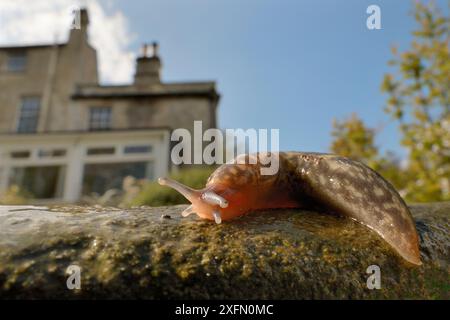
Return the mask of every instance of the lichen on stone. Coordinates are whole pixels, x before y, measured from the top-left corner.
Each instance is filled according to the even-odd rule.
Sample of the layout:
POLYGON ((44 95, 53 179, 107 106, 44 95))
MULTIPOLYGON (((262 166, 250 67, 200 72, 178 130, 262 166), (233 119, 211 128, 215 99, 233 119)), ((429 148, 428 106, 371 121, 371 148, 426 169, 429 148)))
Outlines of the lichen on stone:
POLYGON ((193 217, 181 218, 180 213, 186 206, 123 209, 92 207, 53 207, 48 209, 0 210, 0 298, 88 298, 201 299, 384 299, 449 298, 450 224, 450 202, 411 206, 419 234, 423 266, 417 267, 409 264, 400 257, 375 233, 352 220, 328 214, 297 209, 256 212, 219 225, 193 217), (78 265, 81 269, 81 290, 70 290, 66 287, 67 275, 66 270, 69 265, 78 265), (374 264, 381 267, 381 290, 368 290, 366 268, 374 264))

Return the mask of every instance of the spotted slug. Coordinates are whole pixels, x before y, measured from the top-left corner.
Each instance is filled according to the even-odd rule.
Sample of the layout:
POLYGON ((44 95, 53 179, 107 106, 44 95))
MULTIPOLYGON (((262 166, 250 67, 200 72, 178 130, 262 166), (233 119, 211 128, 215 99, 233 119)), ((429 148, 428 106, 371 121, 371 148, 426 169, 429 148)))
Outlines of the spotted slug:
POLYGON ((178 191, 192 203, 189 207, 182 212, 183 218, 195 212, 201 218, 213 220, 217 223, 240 216, 252 211, 273 208, 300 208, 322 210, 342 215, 353 219, 373 230, 392 246, 399 255, 411 263, 417 265, 421 265, 418 237, 414 221, 404 201, 392 185, 376 172, 358 161, 330 154, 291 152, 279 152, 277 158, 279 162, 278 172, 272 175, 263 175, 260 170, 263 165, 258 154, 241 155, 241 159, 220 166, 210 176, 204 189, 195 190, 168 178, 159 178, 160 185, 166 185, 178 191))

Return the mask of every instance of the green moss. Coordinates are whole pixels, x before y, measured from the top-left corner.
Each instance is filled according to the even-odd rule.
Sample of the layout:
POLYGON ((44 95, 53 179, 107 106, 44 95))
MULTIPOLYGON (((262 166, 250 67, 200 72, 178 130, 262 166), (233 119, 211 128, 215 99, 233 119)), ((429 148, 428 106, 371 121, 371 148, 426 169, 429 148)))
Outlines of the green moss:
POLYGON ((308 211, 294 210, 274 210, 256 213, 219 225, 192 217, 182 219, 179 214, 185 206, 150 208, 138 208, 126 210, 76 207, 56 208, 52 211, 26 211, 0 216, 0 298, 168 298, 283 299, 322 298, 333 299, 359 298, 370 299, 403 298, 449 299, 449 215, 450 203, 416 206, 411 208, 418 223, 424 265, 420 267, 411 266, 396 255, 385 242, 368 229, 348 219, 308 211), (82 290, 76 292, 65 289, 66 269, 71 263, 82 267, 82 290), (372 264, 380 265, 382 275, 381 290, 368 290, 366 268, 372 264), (170 215, 172 219, 160 219, 161 215, 170 215))

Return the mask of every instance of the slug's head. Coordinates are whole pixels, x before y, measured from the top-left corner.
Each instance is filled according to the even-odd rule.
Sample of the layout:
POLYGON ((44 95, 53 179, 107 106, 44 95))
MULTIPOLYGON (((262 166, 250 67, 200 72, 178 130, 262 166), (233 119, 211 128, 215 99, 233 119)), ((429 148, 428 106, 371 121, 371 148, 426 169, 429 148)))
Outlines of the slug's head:
POLYGON ((247 160, 247 164, 229 163, 223 165, 217 168, 211 175, 208 180, 205 188, 199 190, 195 190, 178 182, 168 178, 159 178, 158 181, 160 185, 171 187, 183 195, 188 200, 192 204, 181 213, 185 217, 195 212, 200 218, 212 220, 219 224, 224 220, 231 219, 244 214, 259 206, 259 200, 261 197, 261 190, 258 178, 259 169, 259 165, 249 164, 247 160))
POLYGON ((169 178, 159 178, 157 182, 161 185, 170 187, 182 194, 185 198, 191 202, 191 205, 182 212, 182 216, 186 217, 194 212, 200 217, 205 219, 214 220, 217 224, 221 223, 223 219, 228 219, 237 215, 236 205, 242 202, 233 200, 240 200, 234 195, 235 193, 232 189, 222 186, 208 186, 204 189, 198 190, 193 189, 169 178))

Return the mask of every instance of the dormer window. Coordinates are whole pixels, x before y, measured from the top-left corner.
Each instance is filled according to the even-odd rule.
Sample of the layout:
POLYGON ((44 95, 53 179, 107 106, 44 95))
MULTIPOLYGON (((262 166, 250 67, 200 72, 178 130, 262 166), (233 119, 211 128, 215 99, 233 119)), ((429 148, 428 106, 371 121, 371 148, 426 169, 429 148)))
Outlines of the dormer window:
POLYGON ((24 52, 15 52, 9 54, 7 62, 7 70, 10 72, 22 72, 25 70, 26 66, 26 53, 24 52))
POLYGON ((91 107, 90 110, 90 116, 89 129, 93 131, 98 130, 107 130, 111 128, 111 108, 109 107, 91 107))

